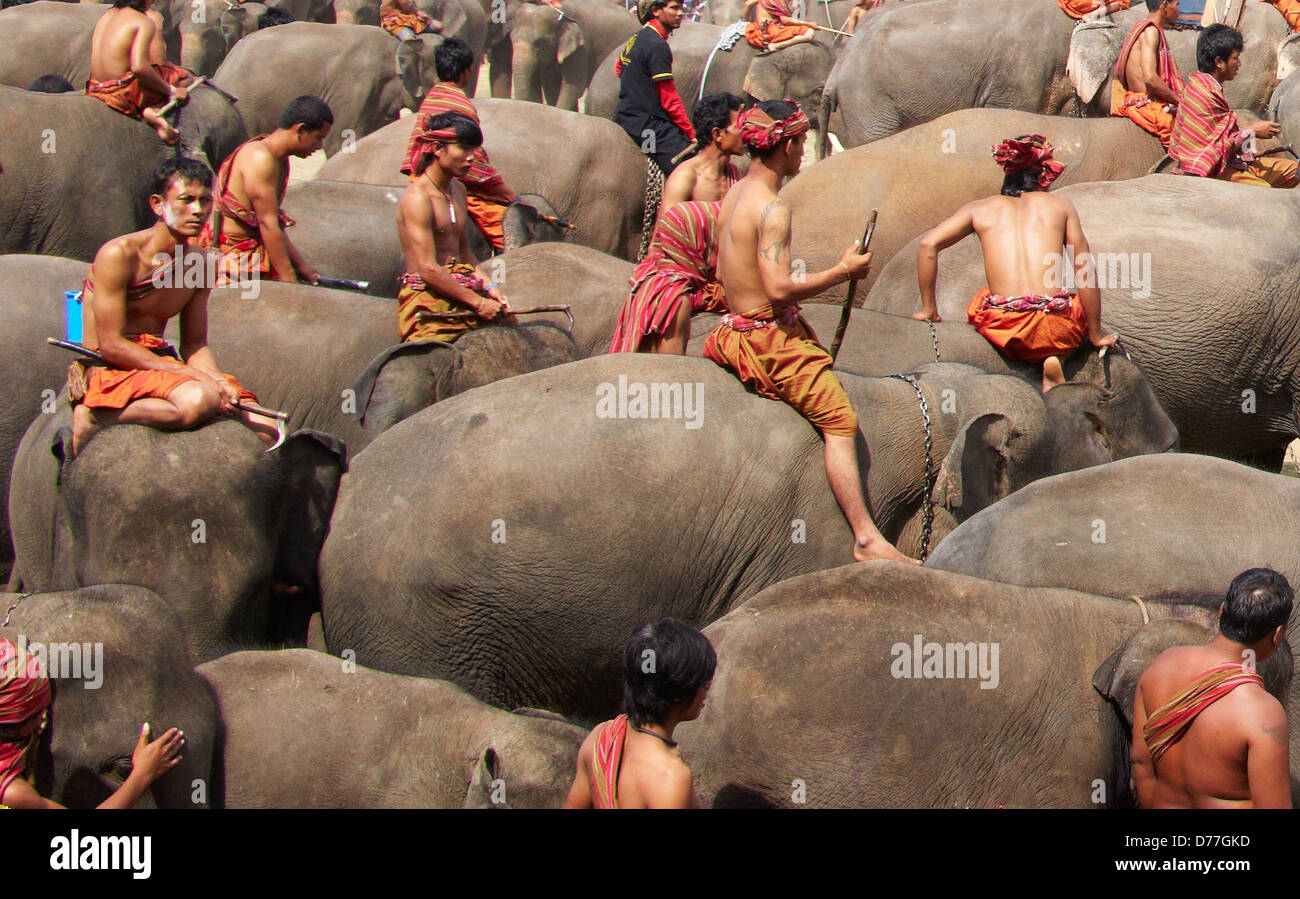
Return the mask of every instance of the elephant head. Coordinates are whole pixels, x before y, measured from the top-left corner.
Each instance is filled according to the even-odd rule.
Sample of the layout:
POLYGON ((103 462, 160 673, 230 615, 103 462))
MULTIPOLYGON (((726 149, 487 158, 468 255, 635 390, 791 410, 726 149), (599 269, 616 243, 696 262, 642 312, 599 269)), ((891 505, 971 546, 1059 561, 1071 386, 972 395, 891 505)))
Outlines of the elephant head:
POLYGON ((32 769, 37 790, 43 795, 71 808, 94 808, 120 786, 131 770, 131 759, 142 725, 148 721, 155 739, 172 726, 184 730, 186 743, 180 764, 159 778, 137 803, 137 807, 204 808, 209 804, 209 779, 219 723, 216 706, 186 651, 184 631, 174 612, 157 595, 141 587, 114 584, 89 587, 66 593, 40 593, 24 597, 0 595, 4 607, 15 606, 0 634, 18 645, 20 640, 42 664, 43 673, 50 678, 52 697, 47 724, 38 744, 32 769))
POLYGON ((559 219, 558 213, 544 197, 533 193, 519 196, 520 202, 508 208, 504 214, 502 223, 504 242, 503 252, 508 252, 532 243, 545 242, 563 242, 569 230, 558 223, 559 219))
POLYGON ((215 89, 202 86, 194 90, 185 106, 180 108, 176 122, 181 144, 193 155, 204 159, 214 171, 227 156, 248 139, 247 129, 240 115, 231 102, 215 89))
POLYGON ((556 8, 546 3, 525 3, 517 9, 511 30, 513 95, 516 99, 552 103, 563 108, 575 109, 578 97, 586 87, 583 75, 590 70, 590 53, 580 24, 570 16, 557 14, 556 8))
POLYGON ((435 52, 443 39, 440 35, 422 34, 413 39, 398 41, 395 60, 396 71, 404 93, 402 104, 412 109, 417 109, 425 93, 436 79, 435 52))
POLYGON ((1276 76, 1279 83, 1283 81, 1300 66, 1300 33, 1294 33, 1287 36, 1279 45, 1277 53, 1278 59, 1276 76))
POLYGON ((1109 103, 1109 92, 1099 90, 1108 84, 1117 61, 1126 30, 1113 22, 1088 22, 1075 27, 1071 40, 1066 71, 1076 94, 1084 105, 1092 105, 1095 101, 1109 103))
POLYGON ((335 0, 333 5, 336 24, 368 25, 379 26, 379 11, 380 3, 376 0, 335 0))
POLYGON ((828 47, 818 41, 787 47, 780 52, 757 56, 750 63, 743 84, 743 90, 759 102, 771 99, 793 99, 809 117, 813 128, 821 130, 820 113, 823 90, 835 59, 828 47))

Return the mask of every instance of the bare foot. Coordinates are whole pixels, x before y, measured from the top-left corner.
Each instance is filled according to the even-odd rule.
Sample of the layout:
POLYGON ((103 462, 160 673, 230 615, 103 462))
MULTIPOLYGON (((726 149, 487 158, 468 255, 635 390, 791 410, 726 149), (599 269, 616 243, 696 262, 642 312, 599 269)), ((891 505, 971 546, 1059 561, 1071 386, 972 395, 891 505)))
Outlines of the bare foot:
POLYGON ((937 310, 930 312, 922 311, 914 313, 910 316, 913 320, 922 321, 928 320, 934 322, 941 322, 942 320, 937 310))
POLYGON ((891 544, 882 537, 869 538, 864 544, 855 543, 853 552, 856 561, 866 561, 881 559, 920 565, 920 561, 903 555, 891 544))
POLYGON ((79 455, 86 444, 102 427, 95 417, 93 411, 84 405, 80 404, 73 409, 74 426, 73 431, 73 452, 74 458, 79 455))
POLYGON ((168 123, 154 111, 149 110, 144 113, 145 119, 154 127, 156 132, 162 141, 167 144, 172 145, 177 143, 179 136, 177 130, 168 123))
POLYGON ((434 33, 441 33, 444 29, 443 23, 439 20, 431 20, 430 26, 429 26, 434 33))
POLYGON ((1063 371, 1059 357, 1051 356, 1044 360, 1043 365, 1042 393, 1046 393, 1052 388, 1065 382, 1063 371))

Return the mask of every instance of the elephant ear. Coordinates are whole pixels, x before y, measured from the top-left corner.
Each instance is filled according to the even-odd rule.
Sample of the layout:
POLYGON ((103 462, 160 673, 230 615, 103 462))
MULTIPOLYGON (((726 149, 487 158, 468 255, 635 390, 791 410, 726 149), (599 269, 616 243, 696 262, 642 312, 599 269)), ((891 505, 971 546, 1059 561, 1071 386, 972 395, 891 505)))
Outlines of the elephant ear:
POLYGON ((367 412, 374 396, 375 386, 385 366, 396 358, 428 354, 442 349, 452 353, 456 356, 455 367, 463 367, 463 361, 459 350, 452 344, 436 340, 410 341, 391 346, 376 356, 362 373, 357 382, 354 389, 360 424, 365 425, 367 412))
POLYGON ((1279 45, 1277 55, 1277 78, 1279 82, 1283 81, 1300 66, 1300 33, 1294 33, 1287 36, 1279 45))
POLYGON ((504 214, 502 225, 505 252, 536 242, 563 242, 567 235, 567 230, 542 217, 560 218, 555 209, 544 197, 534 194, 520 194, 518 203, 509 207, 504 214))
POLYGON ((493 747, 488 747, 482 753, 476 763, 462 808, 469 809, 491 809, 504 807, 504 803, 492 802, 493 783, 500 778, 500 764, 498 756, 493 747))
POLYGON ((563 65, 570 57, 585 46, 585 40, 580 26, 575 22, 570 20, 563 23, 557 41, 557 61, 563 65))
POLYGON ((1110 77, 1118 59, 1119 51, 1127 31, 1110 22, 1090 22, 1077 25, 1072 34, 1067 63, 1067 74, 1076 93, 1085 105, 1093 102, 1102 86, 1109 83, 1110 77))
POLYGON ((999 413, 985 413, 970 420, 962 428, 939 469, 932 495, 936 503, 952 511, 959 520, 975 514, 1010 493, 1008 463, 1011 455, 1009 448, 1011 427, 1007 417, 999 413))
MULTIPOLYGON (((315 565, 324 541, 337 496, 340 480, 348 465, 347 448, 342 441, 326 433, 304 429, 291 434, 277 452, 268 455, 268 464, 278 463, 279 470, 273 475, 279 486, 279 521, 275 576, 280 583, 307 589, 309 595, 314 594, 317 588, 315 565)), ((306 621, 304 616, 302 633, 306 634, 306 621)), ((266 484, 266 480, 259 478, 258 485, 266 484)))

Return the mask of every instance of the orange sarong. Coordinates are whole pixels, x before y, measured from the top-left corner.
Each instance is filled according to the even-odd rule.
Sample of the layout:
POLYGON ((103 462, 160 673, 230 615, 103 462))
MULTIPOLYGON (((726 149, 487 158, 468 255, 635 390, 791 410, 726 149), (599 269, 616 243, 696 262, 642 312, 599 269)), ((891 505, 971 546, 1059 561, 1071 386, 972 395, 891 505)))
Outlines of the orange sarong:
POLYGON ((1259 157, 1246 163, 1246 169, 1240 170, 1226 167, 1216 178, 1221 180, 1261 187, 1292 188, 1300 185, 1300 164, 1297 160, 1274 157, 1259 157))
MULTIPOLYGON (((419 312, 459 313, 472 310, 460 303, 440 297, 433 293, 418 274, 408 272, 398 278, 402 285, 398 297, 398 321, 400 342, 435 340, 451 343, 465 332, 484 324, 483 319, 469 318, 460 320, 419 322, 419 312)), ((464 286, 486 297, 483 283, 474 273, 474 267, 452 260, 443 267, 464 286)))
MULTIPOLYGON (((146 398, 166 399, 177 387, 196 379, 186 373, 151 370, 128 370, 91 365, 87 378, 85 394, 80 402, 90 408, 123 409, 136 400, 146 398)), ((140 334, 133 339, 136 344, 150 350, 171 349, 165 340, 151 334, 140 334)), ((238 390, 240 401, 257 402, 256 396, 246 389, 231 375, 223 373, 223 377, 238 390)), ((159 355, 175 355, 173 350, 159 355)))
POLYGON ((1288 24, 1293 32, 1300 30, 1300 0, 1262 0, 1272 5, 1284 16, 1288 24))
POLYGON ((381 11, 380 26, 385 30, 396 36, 404 28, 410 28, 416 35, 421 34, 431 21, 431 17, 418 11, 407 13, 397 10, 381 11))
MULTIPOLYGON (((160 105, 168 99, 165 95, 143 85, 134 72, 128 72, 119 78, 103 82, 87 81, 85 94, 96 97, 110 107, 132 118, 140 119, 145 108, 160 105)), ((181 67, 166 63, 153 66, 158 75, 169 84, 175 86, 192 77, 191 73, 181 67)))
MULTIPOLYGON (((216 249, 221 255, 216 283, 218 287, 233 283, 246 283, 257 273, 257 277, 266 276, 278 279, 278 273, 273 270, 261 237, 259 221, 254 211, 245 207, 229 188, 235 158, 244 147, 268 136, 260 134, 239 145, 221 164, 217 174, 212 216, 202 229, 196 242, 198 246, 216 249), (233 218, 257 236, 243 236, 226 233, 223 216, 233 218)), ((294 225, 295 221, 280 209, 277 218, 282 229, 294 225)), ((289 170, 286 164, 278 190, 278 196, 283 197, 288 184, 289 170)))
POLYGON ((708 335, 703 350, 704 356, 736 374, 739 379, 761 396, 786 402, 825 435, 854 436, 858 429, 858 421, 847 395, 832 369, 833 361, 795 305, 789 308, 777 319, 768 305, 749 317, 732 314, 723 315, 722 323, 708 335))
POLYGON ((1251 684, 1263 687, 1262 678, 1255 672, 1239 663, 1225 663, 1211 668, 1150 714, 1143 728, 1143 736, 1151 755, 1154 768, 1167 751, 1182 738, 1200 713, 1240 686, 1251 684))
POLYGON ((470 185, 466 185, 466 205, 468 214, 491 245, 498 250, 504 250, 503 217, 509 206, 481 198, 471 192, 470 185))
POLYGON ((770 20, 761 24, 752 22, 747 24, 745 30, 745 38, 750 45, 761 50, 767 50, 771 44, 792 39, 812 31, 809 27, 797 25, 782 25, 778 20, 770 20))
MULTIPOLYGON (((1107 0, 1061 0, 1057 0, 1059 7, 1068 15, 1076 19, 1081 19, 1087 14, 1106 4, 1107 0)), ((1119 0, 1121 8, 1126 10, 1130 8, 1130 0, 1119 0)))
POLYGON ((1075 350, 1087 336, 1087 315, 1077 295, 1062 290, 1050 297, 998 297, 986 287, 977 292, 968 306, 968 320, 986 338, 1010 358, 1029 363, 1038 363, 1052 356, 1062 356, 1075 350))
POLYGON ((621 767, 621 760, 628 729, 628 715, 621 714, 614 719, 599 725, 593 756, 592 798, 594 807, 598 809, 618 809, 617 785, 621 767))

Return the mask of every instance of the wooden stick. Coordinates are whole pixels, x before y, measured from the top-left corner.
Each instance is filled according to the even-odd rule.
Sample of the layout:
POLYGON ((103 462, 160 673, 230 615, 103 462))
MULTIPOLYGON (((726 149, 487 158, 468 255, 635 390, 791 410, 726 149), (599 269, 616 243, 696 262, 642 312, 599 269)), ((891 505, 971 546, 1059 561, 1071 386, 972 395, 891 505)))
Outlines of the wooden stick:
MULTIPOLYGON (((173 96, 158 112, 159 116, 164 116, 177 106, 178 100, 173 96)), ((199 75, 190 84, 184 87, 187 92, 200 85, 206 83, 207 79, 206 76, 199 75)))
POLYGON ((681 161, 684 157, 694 151, 698 145, 698 141, 691 141, 686 147, 671 159, 671 164, 675 165, 681 161))
MULTIPOLYGON (((480 318, 477 314, 471 311, 452 311, 438 312, 425 310, 417 313, 417 322, 424 323, 430 321, 465 321, 480 318)), ((545 305, 518 309, 504 308, 502 314, 515 315, 525 315, 554 312, 562 312, 568 317, 570 328, 575 324, 570 305, 545 305)))
MULTIPOLYGON (((850 280, 840 319, 835 333, 830 352, 832 362, 836 358, 844 337, 850 317, 857 286, 860 279, 855 278, 850 280)), ((873 235, 879 211, 873 208, 865 229, 859 253, 866 253, 873 235)))
POLYGON ((815 25, 814 26, 817 30, 830 32, 839 35, 851 37, 853 35, 848 32, 825 26, 815 25))

